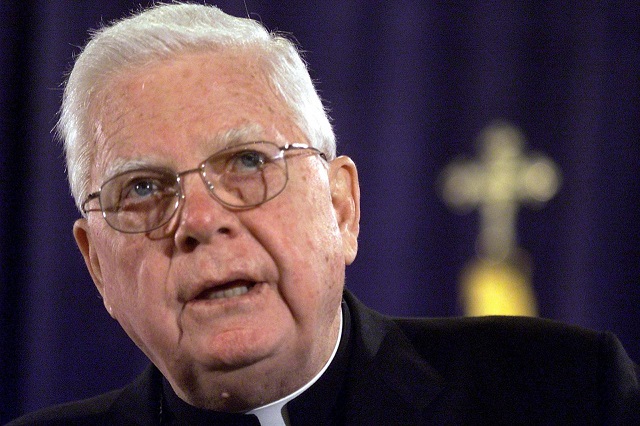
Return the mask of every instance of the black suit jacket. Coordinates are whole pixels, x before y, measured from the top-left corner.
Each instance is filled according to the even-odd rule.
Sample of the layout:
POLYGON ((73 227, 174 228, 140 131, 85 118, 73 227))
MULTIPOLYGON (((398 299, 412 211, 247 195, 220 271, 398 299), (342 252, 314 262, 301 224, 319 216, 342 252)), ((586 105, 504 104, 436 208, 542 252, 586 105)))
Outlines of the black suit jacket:
MULTIPOLYGON (((541 319, 496 317, 456 319, 402 319, 383 316, 365 307, 349 293, 344 292, 351 319, 349 362, 344 385, 340 390, 341 422, 350 425, 547 425, 640 424, 640 402, 639 369, 628 357, 615 336, 541 319)), ((158 408, 162 377, 153 365, 133 382, 124 388, 87 400, 49 408, 20 418, 10 425, 38 424, 80 425, 158 425, 158 408)), ((317 418, 310 416, 306 424, 317 424, 317 418)))

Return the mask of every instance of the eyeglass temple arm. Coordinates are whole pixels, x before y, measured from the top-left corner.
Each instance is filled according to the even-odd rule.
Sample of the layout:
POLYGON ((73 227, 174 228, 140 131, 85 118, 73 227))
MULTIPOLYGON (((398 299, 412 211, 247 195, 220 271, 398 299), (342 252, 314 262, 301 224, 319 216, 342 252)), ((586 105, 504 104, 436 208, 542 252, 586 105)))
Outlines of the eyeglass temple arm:
POLYGON ((94 211, 101 211, 101 207, 95 208, 86 208, 87 204, 94 199, 99 198, 100 194, 100 191, 95 191, 97 192, 90 193, 86 198, 84 202, 82 203, 81 208, 84 213, 86 213, 94 211))
POLYGON ((281 149, 286 152, 287 151, 297 149, 309 149, 315 151, 325 160, 327 160, 326 154, 320 150, 314 147, 310 146, 306 144, 298 143, 293 143, 289 144, 284 145, 281 149))

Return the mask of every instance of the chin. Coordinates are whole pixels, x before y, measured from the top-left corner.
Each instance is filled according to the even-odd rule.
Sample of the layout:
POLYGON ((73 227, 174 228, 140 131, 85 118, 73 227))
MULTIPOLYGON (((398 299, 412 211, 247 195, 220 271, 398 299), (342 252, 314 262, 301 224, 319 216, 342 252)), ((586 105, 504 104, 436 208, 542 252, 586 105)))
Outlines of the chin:
POLYGON ((205 339, 192 354, 191 358, 209 370, 230 371, 244 369, 275 358, 282 355, 282 349, 287 346, 281 336, 262 330, 235 330, 213 336, 209 339, 205 339))

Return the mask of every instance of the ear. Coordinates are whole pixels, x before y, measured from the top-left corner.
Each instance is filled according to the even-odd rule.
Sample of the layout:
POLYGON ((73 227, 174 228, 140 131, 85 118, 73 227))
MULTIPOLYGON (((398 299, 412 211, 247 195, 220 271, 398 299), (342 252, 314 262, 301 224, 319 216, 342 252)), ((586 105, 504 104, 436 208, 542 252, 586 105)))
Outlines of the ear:
POLYGON ((360 207, 360 192, 357 171, 355 164, 349 157, 341 156, 330 162, 329 174, 332 202, 342 237, 343 251, 345 258, 345 263, 348 265, 352 263, 356 257, 358 246, 357 238, 359 233, 360 207))
POLYGON ((98 256, 91 240, 91 235, 88 228, 88 223, 85 218, 81 218, 74 223, 73 232, 76 242, 81 252, 88 270, 98 291, 102 297, 105 307, 111 316, 113 317, 112 309, 105 294, 105 288, 100 266, 100 262, 98 256))

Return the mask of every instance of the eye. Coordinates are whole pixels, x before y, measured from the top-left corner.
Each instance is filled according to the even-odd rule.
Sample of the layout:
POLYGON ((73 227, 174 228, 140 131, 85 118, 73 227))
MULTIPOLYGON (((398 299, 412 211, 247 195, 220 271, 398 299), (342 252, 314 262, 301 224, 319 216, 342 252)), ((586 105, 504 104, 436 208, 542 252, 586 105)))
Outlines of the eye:
POLYGON ((175 178, 171 176, 141 174, 137 171, 132 173, 123 175, 117 185, 119 186, 119 199, 123 202, 141 202, 153 198, 163 197, 168 195, 171 196, 175 194, 175 178))
POLYGON ((126 198, 133 197, 139 197, 143 198, 152 195, 156 191, 157 191, 159 186, 158 183, 151 180, 143 180, 135 182, 132 186, 130 190, 126 193, 126 198))
POLYGON ((266 164, 269 160, 267 155, 261 152, 254 150, 248 150, 233 154, 227 163, 227 171, 237 173, 252 173, 260 171, 266 164))

